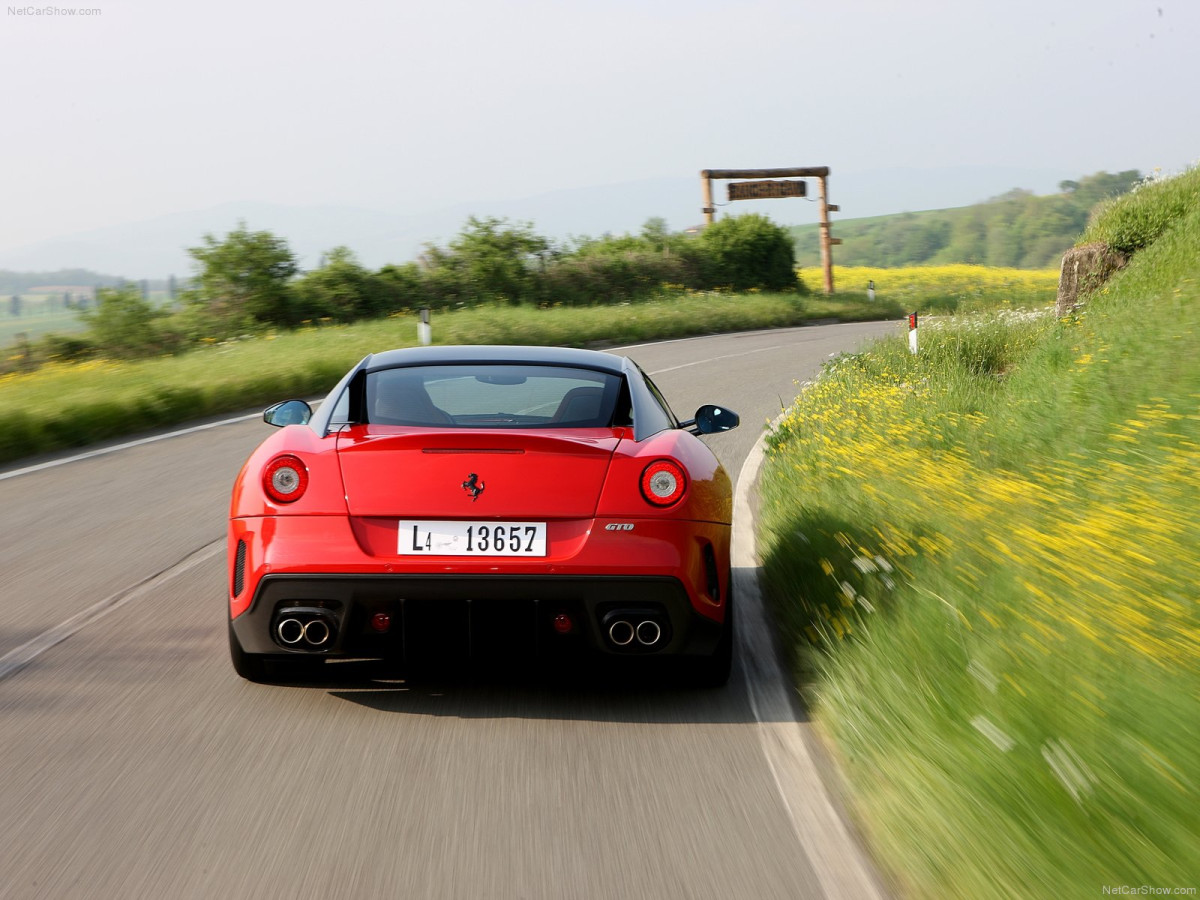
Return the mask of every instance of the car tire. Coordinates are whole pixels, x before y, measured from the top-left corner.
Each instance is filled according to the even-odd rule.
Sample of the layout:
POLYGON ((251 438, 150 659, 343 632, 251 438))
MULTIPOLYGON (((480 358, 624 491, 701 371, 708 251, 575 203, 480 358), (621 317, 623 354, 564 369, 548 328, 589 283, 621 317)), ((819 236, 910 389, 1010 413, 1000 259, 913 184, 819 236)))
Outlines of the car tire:
POLYGON ((228 631, 231 662, 236 673, 244 679, 254 682, 263 682, 266 678, 266 671, 265 660, 261 655, 247 653, 241 646, 235 634, 231 623, 229 623, 228 631))

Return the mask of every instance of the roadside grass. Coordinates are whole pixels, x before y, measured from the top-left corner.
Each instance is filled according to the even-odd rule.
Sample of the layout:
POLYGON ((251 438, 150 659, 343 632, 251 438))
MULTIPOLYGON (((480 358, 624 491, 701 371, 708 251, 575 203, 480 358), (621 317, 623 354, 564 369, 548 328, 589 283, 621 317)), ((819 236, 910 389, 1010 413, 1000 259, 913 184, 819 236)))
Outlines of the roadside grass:
POLYGON ((847 772, 863 828, 902 896, 925 897, 1097 896, 1105 886, 1200 887, 1200 746, 1195 739, 1200 713, 1200 356, 1200 206, 1175 217, 1080 313, 1060 322, 1045 313, 958 317, 920 328, 921 353, 913 357, 901 339, 834 362, 798 400, 770 440, 760 523, 767 590, 799 680, 847 772))
MULTIPOLYGON (((0 416, 7 424, 0 432, 0 462, 98 441, 220 413, 242 410, 291 396, 309 396, 326 392, 347 369, 368 353, 416 344, 416 317, 411 314, 347 325, 327 325, 221 343, 177 356, 127 362, 94 360, 77 363, 52 363, 34 372, 0 375, 0 416)), ((585 345, 612 344, 759 328, 792 326, 829 318, 852 321, 900 317, 902 310, 891 304, 868 304, 855 298, 801 296, 796 294, 701 294, 678 292, 653 301, 601 307, 536 309, 530 307, 482 306, 434 315, 432 331, 435 344, 498 344, 585 345)))
MULTIPOLYGON (((876 301, 897 303, 908 311, 931 313, 971 312, 989 309, 1042 307, 1054 302, 1057 293, 1058 269, 1033 270, 961 264, 888 268, 833 266, 834 287, 838 296, 861 298, 865 303, 869 284, 874 283, 876 301)), ((805 268, 800 270, 803 282, 815 289, 822 284, 823 274, 821 268, 805 268)))
POLYGON ((1179 176, 1147 179, 1136 186, 1132 192, 1106 202, 1092 217, 1078 244, 1102 242, 1115 249, 1127 253, 1133 253, 1151 244, 1179 218, 1200 205, 1200 169, 1193 168, 1179 176))

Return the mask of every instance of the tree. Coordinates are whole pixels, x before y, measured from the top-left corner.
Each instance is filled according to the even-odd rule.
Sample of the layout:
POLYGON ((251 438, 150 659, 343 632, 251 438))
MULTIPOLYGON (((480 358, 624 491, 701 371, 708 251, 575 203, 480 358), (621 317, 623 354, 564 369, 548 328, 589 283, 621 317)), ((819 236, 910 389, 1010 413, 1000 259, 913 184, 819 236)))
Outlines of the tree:
MULTIPOLYGON (((951 211, 953 215, 948 244, 932 259, 934 263, 960 262, 981 265, 985 263, 987 250, 986 243, 989 229, 988 220, 988 208, 986 203, 951 211)), ((897 264, 916 264, 923 260, 904 260, 897 264)))
POLYGON ((389 310, 408 310, 426 306, 443 306, 442 298, 432 290, 429 280, 418 264, 413 262, 402 264, 388 264, 381 268, 376 275, 377 282, 382 293, 382 303, 389 310))
POLYGON ((261 323, 288 326, 297 324, 290 281, 297 271, 296 260, 286 241, 266 231, 249 232, 244 222, 239 222, 239 226, 220 241, 210 234, 204 236, 204 245, 188 251, 195 261, 194 288, 186 294, 191 302, 203 307, 213 321, 225 326, 227 332, 234 332, 245 324, 261 323))
POLYGON ((362 266, 349 248, 340 245, 328 253, 321 267, 307 273, 295 283, 294 287, 300 310, 307 316, 328 316, 343 322, 383 314, 386 301, 382 287, 375 275, 362 266))
POLYGON ((430 257, 434 267, 446 267, 458 273, 468 293, 479 299, 504 300, 513 304, 536 298, 536 271, 540 269, 543 255, 551 250, 549 241, 533 232, 531 223, 508 224, 507 220, 490 217, 481 219, 471 216, 467 224, 445 252, 431 248, 430 257))
POLYGON ((155 321, 163 314, 146 300, 137 286, 127 285, 120 288, 99 288, 95 308, 81 313, 81 318, 89 327, 94 344, 107 356, 115 358, 132 358, 154 354, 164 348, 164 334, 155 321))
POLYGON ((664 250, 669 247, 671 234, 666 219, 662 217, 650 217, 643 225, 641 233, 642 240, 656 250, 664 250))
POLYGON ((710 258, 714 283, 740 291, 755 288, 770 290, 797 290, 799 285, 795 270, 793 241, 785 229, 759 213, 724 218, 705 228, 700 237, 700 245, 710 258))
POLYGON ((1139 170, 1125 170, 1117 173, 1100 172, 1081 178, 1075 192, 1078 196, 1078 201, 1090 208, 1103 200, 1127 193, 1143 180, 1139 170))

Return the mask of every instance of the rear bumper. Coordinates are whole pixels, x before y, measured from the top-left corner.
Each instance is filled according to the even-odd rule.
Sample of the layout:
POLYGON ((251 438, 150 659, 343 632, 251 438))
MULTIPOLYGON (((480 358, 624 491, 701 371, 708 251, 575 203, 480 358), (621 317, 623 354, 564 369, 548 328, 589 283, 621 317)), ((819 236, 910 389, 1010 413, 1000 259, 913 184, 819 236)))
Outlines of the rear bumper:
POLYGON ((570 656, 586 649, 610 655, 709 656, 723 633, 723 625, 697 613, 683 584, 674 577, 469 575, 374 575, 286 574, 261 577, 247 609, 231 621, 236 638, 246 653, 334 658, 389 658, 412 664, 473 659, 521 659, 570 656), (332 636, 319 647, 287 647, 278 637, 278 623, 294 608, 318 612, 332 627, 332 636), (617 646, 606 634, 613 616, 653 619, 662 626, 661 640, 651 649, 631 640, 630 646, 617 646), (371 626, 378 613, 389 617, 385 632, 371 626), (572 625, 566 633, 554 626, 565 615, 572 625))
POLYGON ((670 519, 599 519, 551 520, 548 524, 548 548, 546 557, 415 557, 398 555, 396 520, 367 520, 341 516, 281 515, 230 519, 228 537, 230 619, 237 621, 258 604, 266 579, 291 575, 331 585, 348 576, 387 583, 427 581, 432 587, 420 596, 453 598, 453 591, 438 593, 442 584, 468 584, 478 576, 501 584, 534 585, 559 579, 607 579, 634 584, 651 584, 661 579, 673 580, 683 591, 683 603, 695 614, 718 624, 725 620, 725 599, 728 595, 730 525, 670 519))

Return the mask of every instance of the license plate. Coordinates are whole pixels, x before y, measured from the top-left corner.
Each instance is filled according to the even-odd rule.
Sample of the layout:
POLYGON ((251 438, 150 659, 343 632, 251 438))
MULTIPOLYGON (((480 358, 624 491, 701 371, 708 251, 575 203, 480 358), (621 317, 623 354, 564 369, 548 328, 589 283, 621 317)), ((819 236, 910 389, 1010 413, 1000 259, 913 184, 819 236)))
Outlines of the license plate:
POLYGON ((446 521, 426 521, 400 520, 398 532, 398 552, 402 555, 497 556, 541 557, 546 555, 546 522, 446 521))

